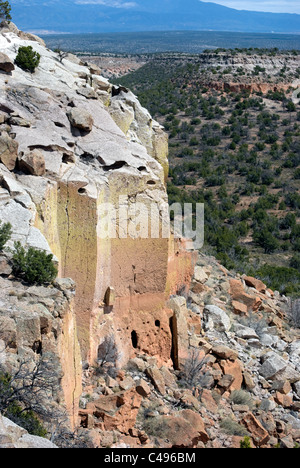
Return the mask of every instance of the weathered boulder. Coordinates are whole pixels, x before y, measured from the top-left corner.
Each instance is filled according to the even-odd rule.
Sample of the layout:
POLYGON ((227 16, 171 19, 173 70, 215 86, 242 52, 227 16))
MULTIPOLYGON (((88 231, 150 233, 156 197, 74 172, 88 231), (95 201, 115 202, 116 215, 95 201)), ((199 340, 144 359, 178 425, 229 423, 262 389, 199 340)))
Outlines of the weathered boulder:
POLYGON ((212 353, 217 356, 217 357, 222 359, 235 361, 238 357, 238 352, 230 348, 223 345, 217 345, 219 346, 214 346, 212 349, 212 353))
POLYGON ((100 420, 103 424, 104 430, 112 431, 113 430, 117 430, 125 434, 129 434, 129 432, 135 425, 137 416, 142 400, 142 396, 138 394, 135 388, 113 395, 103 396, 96 401, 88 404, 85 412, 83 409, 81 413, 85 418, 87 414, 93 414, 96 419, 100 420))
POLYGON ((217 330, 221 332, 229 331, 231 327, 231 321, 227 313, 218 307, 213 305, 207 305, 204 309, 204 314, 205 326, 206 330, 213 329, 217 330))
POLYGON ((234 325, 235 331, 235 333, 238 337, 246 340, 253 339, 257 339, 259 338, 257 334, 253 328, 247 327, 238 323, 234 325))
POLYGON ((39 150, 36 149, 26 154, 20 159, 19 163, 20 169, 24 172, 37 176, 41 176, 45 174, 46 170, 45 158, 44 157, 43 153, 39 150))
POLYGON ((252 277, 247 276, 243 277, 243 278, 247 286, 251 287, 255 289, 259 292, 264 293, 267 289, 267 287, 262 281, 252 277))
POLYGON ((247 316, 248 314, 248 309, 247 305, 244 304, 238 301, 233 300, 232 303, 233 311, 236 315, 243 316, 247 316))
POLYGON ((93 128, 94 120, 92 116, 89 112, 82 108, 74 108, 70 111, 69 111, 67 115, 72 126, 86 132, 90 132, 93 128))
POLYGON ((89 67, 90 73, 94 75, 101 75, 101 69, 95 64, 91 62, 86 62, 85 65, 89 67))
POLYGON ((4 315, 0 315, 0 340, 2 340, 6 348, 11 349, 16 349, 17 347, 17 331, 16 322, 11 318, 4 315))
POLYGON ((195 269, 194 277, 195 281, 196 281, 203 284, 204 283, 208 280, 208 276, 202 267, 198 266, 196 266, 195 269))
POLYGON ((191 424, 195 430, 199 433, 201 442, 206 443, 209 441, 209 437, 205 429, 205 425, 203 420, 199 413, 195 413, 197 412, 187 409, 179 412, 179 416, 183 417, 183 418, 191 424))
POLYGON ((3 255, 0 255, 0 275, 7 276, 9 276, 12 272, 12 268, 10 264, 9 263, 7 256, 3 255))
POLYGON ((151 394, 151 390, 149 386, 145 380, 141 379, 140 380, 137 385, 136 388, 137 393, 143 397, 146 398, 151 394))
POLYGON ((194 417, 189 412, 187 413, 179 412, 177 416, 165 416, 157 418, 156 424, 158 428, 158 432, 157 437, 168 442, 168 446, 174 448, 194 448, 202 439, 206 441, 208 437, 204 429, 202 421, 198 418, 196 412, 194 417))
POLYGON ((276 378, 280 372, 284 371, 287 367, 288 364, 285 360, 275 353, 270 353, 261 366, 259 370, 260 374, 267 380, 271 380, 276 379, 276 378))
POLYGON ((157 368, 153 367, 151 367, 146 369, 146 373, 147 375, 151 380, 156 389, 163 395, 165 395, 166 391, 165 381, 163 376, 161 372, 157 368))
POLYGON ((0 70, 6 72, 4 73, 9 73, 13 71, 15 68, 14 64, 10 58, 4 53, 0 52, 0 70))
POLYGON ((232 361, 228 360, 220 362, 220 366, 224 374, 228 376, 232 377, 232 381, 228 387, 232 391, 241 389, 243 382, 243 377, 242 366, 239 360, 232 361))
POLYGON ((244 425, 251 435, 252 438, 255 445, 255 446, 260 447, 264 445, 268 442, 270 438, 269 434, 259 421, 258 421, 252 413, 249 413, 244 416, 242 420, 242 424, 244 425))
POLYGON ((16 162, 18 155, 18 146, 19 148, 18 142, 10 137, 7 132, 2 132, 1 136, 0 137, 0 161, 6 166, 8 170, 12 171, 15 168, 16 162))
POLYGON ((247 306, 248 312, 253 311, 255 311, 254 312, 258 310, 262 302, 262 300, 257 296, 246 293, 242 283, 240 280, 235 279, 231 279, 230 282, 230 292, 234 301, 239 302, 247 306))

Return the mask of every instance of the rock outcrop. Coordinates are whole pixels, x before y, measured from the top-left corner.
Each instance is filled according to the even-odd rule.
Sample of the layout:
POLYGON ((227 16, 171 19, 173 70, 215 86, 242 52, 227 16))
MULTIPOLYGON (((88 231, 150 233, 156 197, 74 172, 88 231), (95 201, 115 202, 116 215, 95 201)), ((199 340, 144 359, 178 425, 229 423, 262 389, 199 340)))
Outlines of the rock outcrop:
POLYGON ((0 415, 0 447, 6 449, 54 449, 59 448, 46 439, 28 434, 28 432, 22 428, 18 426, 8 419, 0 415))
POLYGON ((77 351, 77 335, 83 361, 93 366, 98 357, 99 348, 107 336, 113 335, 119 352, 118 364, 122 365, 142 351, 157 358, 161 364, 171 364, 174 344, 173 331, 170 321, 174 313, 166 305, 169 296, 185 286, 188 291, 196 256, 186 251, 184 243, 169 236, 151 236, 150 214, 153 209, 157 215, 158 233, 162 228, 163 217, 169 210, 165 184, 168 168, 168 142, 162 128, 139 103, 136 97, 127 90, 115 88, 94 69, 70 54, 66 56, 52 52, 36 37, 21 33, 12 23, 0 29, 0 52, 13 63, 19 46, 30 45, 41 55, 40 64, 34 73, 27 73, 16 66, 14 70, 3 70, 0 81, 1 136, 0 143, 0 220, 12 224, 12 238, 6 247, 12 247, 14 241, 52 253, 58 265, 59 278, 72 278, 76 285, 76 294, 61 317, 55 301, 56 295, 65 295, 64 289, 59 293, 54 289, 31 292, 21 285, 15 285, 17 297, 22 294, 38 303, 44 294, 51 307, 45 311, 50 324, 43 328, 44 315, 32 305, 24 307, 26 318, 22 319, 18 301, 7 294, 11 279, 3 278, 3 315, 11 330, 13 347, 6 343, 9 359, 15 352, 20 353, 23 347, 33 350, 34 343, 40 343, 45 352, 50 345, 62 364, 64 377, 62 383, 67 407, 74 423, 79 386, 76 378, 81 369, 77 351), (146 233, 141 235, 138 231, 127 235, 120 220, 124 210, 128 211, 130 220, 135 216, 137 204, 143 204, 139 226, 146 226, 146 233), (110 212, 114 211, 116 233, 106 231, 103 206, 110 212), (28 339, 18 332, 18 325, 28 319, 34 326, 28 339))

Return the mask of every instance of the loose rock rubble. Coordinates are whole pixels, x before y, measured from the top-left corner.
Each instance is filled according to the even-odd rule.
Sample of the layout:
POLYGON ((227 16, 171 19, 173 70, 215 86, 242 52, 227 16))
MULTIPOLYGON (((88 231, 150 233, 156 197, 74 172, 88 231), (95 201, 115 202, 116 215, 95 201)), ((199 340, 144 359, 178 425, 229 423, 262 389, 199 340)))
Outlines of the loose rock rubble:
POLYGON ((115 373, 114 378, 103 375, 96 377, 91 369, 85 371, 84 386, 80 414, 81 424, 98 443, 102 447, 125 445, 129 447, 159 447, 238 448, 246 435, 250 436, 252 448, 296 447, 300 440, 300 421, 299 417, 300 401, 299 387, 300 375, 300 330, 295 328, 289 319, 287 299, 269 290, 255 278, 235 277, 212 258, 200 254, 191 290, 187 297, 173 297, 170 303, 177 312, 178 318, 187 331, 187 342, 182 341, 180 369, 176 370, 159 365, 155 359, 142 354, 128 362, 127 368, 115 373), (238 314, 234 304, 238 296, 239 302, 247 307, 247 311, 238 314), (189 381, 186 373, 192 368, 196 374, 195 379, 189 381), (194 358, 195 362, 188 368, 187 363, 194 358), (253 303, 255 311, 248 305, 253 303), (199 294, 199 285, 203 286, 199 294))

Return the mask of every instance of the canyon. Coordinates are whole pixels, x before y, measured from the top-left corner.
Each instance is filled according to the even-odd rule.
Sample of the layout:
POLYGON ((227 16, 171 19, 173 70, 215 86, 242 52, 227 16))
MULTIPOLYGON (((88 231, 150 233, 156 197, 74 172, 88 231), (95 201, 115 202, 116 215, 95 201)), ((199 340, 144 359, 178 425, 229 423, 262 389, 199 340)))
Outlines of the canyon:
MULTIPOLYGON (((253 447, 294 446, 300 442, 299 404, 300 400, 300 330, 291 326, 290 301, 254 278, 233 274, 213 258, 190 249, 187 240, 175 236, 151 238, 149 230, 145 238, 125 236, 119 221, 122 208, 129 211, 139 204, 158 213, 160 233, 168 206, 166 183, 168 175, 168 138, 162 126, 143 108, 134 94, 125 87, 113 85, 101 75, 100 68, 71 54, 64 55, 52 51, 36 36, 24 33, 11 23, 2 25, 0 31, 0 220, 12 224, 12 235, 7 248, 19 241, 25 246, 43 250, 53 255, 58 268, 58 278, 49 286, 29 286, 12 276, 10 251, 6 249, 0 254, 0 362, 5 371, 13 374, 23 360, 32 365, 47 357, 56 366, 58 388, 49 398, 48 405, 65 409, 67 426, 81 436, 89 438, 89 447, 137 448, 142 447, 237 447, 248 433, 253 447), (26 72, 14 64, 19 46, 30 46, 42 56, 35 73, 26 72), (102 204, 116 210, 116 236, 103 235, 102 204), (219 431, 228 419, 240 428, 231 433, 219 431)), ((0 418, 0 447, 17 447, 26 443, 26 435, 0 418)), ((148 210, 140 214, 140 224, 147 224, 148 210)))

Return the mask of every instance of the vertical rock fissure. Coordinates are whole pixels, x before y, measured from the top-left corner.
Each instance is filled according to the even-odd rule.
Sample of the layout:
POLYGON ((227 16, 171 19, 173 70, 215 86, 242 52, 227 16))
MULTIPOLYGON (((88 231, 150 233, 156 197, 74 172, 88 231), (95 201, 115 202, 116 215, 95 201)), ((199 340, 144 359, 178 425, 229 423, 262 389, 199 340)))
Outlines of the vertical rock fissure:
POLYGON ((66 276, 67 260, 68 250, 69 246, 70 232, 70 225, 69 206, 70 200, 69 187, 69 183, 67 182, 66 186, 67 190, 67 194, 66 201, 65 210, 67 222, 67 230, 66 243, 64 257, 64 263, 62 267, 63 272, 63 276, 66 276))

